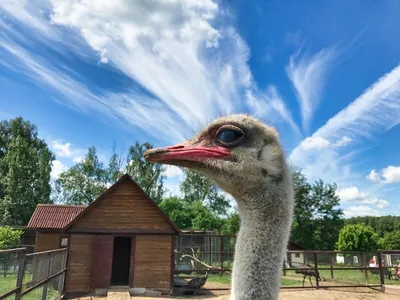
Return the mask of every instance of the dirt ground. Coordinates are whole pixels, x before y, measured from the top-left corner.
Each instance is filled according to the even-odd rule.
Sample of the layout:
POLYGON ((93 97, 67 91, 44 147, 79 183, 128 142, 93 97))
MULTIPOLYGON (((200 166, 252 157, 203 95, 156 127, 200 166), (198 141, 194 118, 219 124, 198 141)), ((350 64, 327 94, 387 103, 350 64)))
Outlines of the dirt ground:
MULTIPOLYGON (((372 289, 357 289, 357 293, 355 288, 347 290, 331 290, 333 289, 325 290, 281 290, 279 300, 353 300, 400 300, 400 289, 388 291, 391 294, 370 290, 372 289)), ((212 300, 230 300, 229 295, 229 291, 212 291, 203 295, 193 296, 171 297, 130 297, 134 300, 164 300, 169 299, 192 300, 203 300, 207 299, 212 300)), ((77 299, 82 300, 96 300, 98 299, 111 300, 110 298, 104 297, 86 297, 77 299)))
MULTIPOLYGON (((344 300, 342 299, 351 300, 399 300, 400 296, 398 295, 381 293, 379 292, 370 292, 356 293, 344 291, 320 290, 308 291, 300 290, 302 291, 296 290, 297 291, 290 290, 292 291, 281 291, 279 298, 279 300, 344 300)), ((198 300, 202 299, 229 300, 229 294, 221 295, 221 292, 220 295, 206 295, 197 297, 177 298, 176 299, 198 300)), ((137 297, 133 297, 130 299, 143 300, 166 300, 166 298, 159 298, 137 297)))

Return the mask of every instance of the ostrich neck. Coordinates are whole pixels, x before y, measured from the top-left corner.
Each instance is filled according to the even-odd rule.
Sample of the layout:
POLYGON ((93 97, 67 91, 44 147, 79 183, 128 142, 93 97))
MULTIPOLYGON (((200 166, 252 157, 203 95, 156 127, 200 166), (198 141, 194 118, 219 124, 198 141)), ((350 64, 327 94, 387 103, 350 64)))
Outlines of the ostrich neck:
POLYGON ((248 299, 259 300, 263 299, 276 300, 278 297, 280 282, 280 278, 286 246, 288 241, 291 222, 292 208, 291 194, 278 189, 275 194, 270 190, 249 196, 244 195, 239 199, 237 199, 239 213, 241 220, 241 224, 236 243, 233 271, 232 290, 231 300, 243 300, 248 299), (288 197, 282 199, 282 194, 288 197))

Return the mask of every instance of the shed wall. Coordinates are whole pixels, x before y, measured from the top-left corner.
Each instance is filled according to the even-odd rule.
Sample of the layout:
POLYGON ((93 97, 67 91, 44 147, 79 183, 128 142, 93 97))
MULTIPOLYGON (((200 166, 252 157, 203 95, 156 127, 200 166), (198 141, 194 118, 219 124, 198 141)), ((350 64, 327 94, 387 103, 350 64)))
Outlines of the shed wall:
POLYGON ((134 287, 143 287, 161 290, 165 292, 169 292, 171 280, 171 260, 172 242, 173 236, 159 235, 137 235, 136 238, 135 261, 134 287))
POLYGON ((37 252, 52 250, 60 248, 60 238, 61 234, 59 233, 50 233, 38 232, 37 231, 34 251, 37 252))
POLYGON ((85 216, 74 224, 71 228, 88 229, 125 229, 154 230, 161 230, 170 232, 174 230, 170 223, 167 221, 160 211, 153 206, 145 197, 139 188, 127 180, 120 183, 119 187, 109 193, 98 203, 96 207, 87 212, 85 216))
POLYGON ((67 293, 87 293, 91 292, 90 287, 91 266, 92 256, 92 238, 95 238, 95 236, 84 234, 71 234, 70 239, 70 244, 67 276, 66 289, 67 293))

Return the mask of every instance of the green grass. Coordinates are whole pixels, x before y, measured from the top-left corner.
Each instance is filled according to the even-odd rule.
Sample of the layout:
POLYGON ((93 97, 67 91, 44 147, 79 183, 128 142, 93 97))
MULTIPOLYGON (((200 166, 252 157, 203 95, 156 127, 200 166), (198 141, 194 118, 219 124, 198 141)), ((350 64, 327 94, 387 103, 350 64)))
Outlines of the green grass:
MULTIPOLYGON (((339 265, 335 265, 334 267, 339 269, 335 269, 333 273, 334 277, 335 278, 331 278, 331 270, 319 270, 320 276, 326 280, 326 281, 319 282, 320 286, 329 285, 329 283, 341 284, 346 285, 364 285, 368 284, 371 285, 380 284, 380 280, 379 276, 371 274, 368 270, 368 281, 366 281, 365 272, 361 272, 359 269, 353 270, 341 270, 339 265)), ((287 270, 286 275, 281 277, 281 286, 290 286, 295 285, 302 286, 303 280, 303 274, 295 274, 295 271, 287 270)), ((231 278, 229 274, 224 274, 223 276, 215 274, 209 274, 207 282, 214 283, 230 284, 231 278)), ((400 280, 390 280, 385 277, 385 285, 400 285, 400 280)), ((331 265, 319 265, 319 268, 329 268, 331 265)), ((308 277, 305 282, 306 287, 310 285, 308 277)), ((315 285, 315 278, 311 278, 313 285, 315 285)), ((181 274, 182 277, 189 276, 181 274)), ((198 276, 204 276, 203 274, 198 276)))
MULTIPOLYGON (((16 282, 17 278, 16 275, 12 275, 6 276, 1 275, 0 278, 0 295, 2 295, 16 288, 16 282)), ((40 287, 32 291, 23 297, 24 300, 34 300, 41 299, 42 297, 42 291, 43 287, 40 287)), ((48 287, 47 294, 47 299, 56 299, 58 292, 52 288, 48 287)))
MULTIPOLYGON (((339 268, 333 270, 333 278, 331 278, 331 270, 319 270, 320 276, 326 280, 325 282, 321 282, 320 285, 328 285, 330 282, 341 283, 345 285, 359 284, 361 285, 370 284, 380 284, 380 279, 378 275, 374 275, 368 270, 368 281, 366 280, 364 270, 362 273, 359 269, 353 270, 341 270, 339 265, 335 265, 334 268, 339 268)), ((400 280, 390 280, 385 277, 385 284, 396 285, 400 285, 400 280)), ((286 271, 287 276, 292 277, 297 277, 301 278, 304 276, 300 274, 295 274, 295 271, 286 271)), ((318 265, 319 268, 329 268, 331 265, 318 265)), ((315 278, 313 278, 313 284, 315 284, 315 278)), ((306 278, 306 282, 310 282, 306 278)))
MULTIPOLYGON (((222 276, 218 275, 209 275, 207 282, 221 283, 226 284, 230 284, 231 282, 231 276, 226 274, 222 276)), ((302 283, 301 279, 298 280, 294 279, 290 279, 282 277, 281 278, 281 286, 295 285, 301 283, 302 283)))

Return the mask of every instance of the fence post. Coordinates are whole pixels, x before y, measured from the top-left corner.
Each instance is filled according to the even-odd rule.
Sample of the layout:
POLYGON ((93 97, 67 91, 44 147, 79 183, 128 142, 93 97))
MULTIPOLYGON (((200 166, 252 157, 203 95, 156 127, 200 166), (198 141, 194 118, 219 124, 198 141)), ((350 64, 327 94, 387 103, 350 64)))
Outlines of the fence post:
POLYGON ((317 254, 316 252, 313 253, 314 259, 314 265, 316 281, 316 288, 319 289, 319 280, 318 282, 319 274, 318 269, 317 254))
MULTIPOLYGON (((58 289, 59 293, 60 298, 61 296, 65 291, 65 287, 66 271, 64 271, 64 272, 60 277, 58 289)), ((69 246, 66 251, 62 253, 61 264, 61 269, 64 270, 66 269, 67 265, 67 257, 69 249, 69 246)), ((68 238, 68 242, 69 244, 69 240, 68 238)))
POLYGON ((222 277, 224 272, 223 259, 224 250, 223 241, 223 236, 221 236, 220 239, 220 265, 221 271, 221 275, 222 277))
MULTIPOLYGON (((49 252, 48 257, 49 261, 48 266, 46 279, 48 279, 51 275, 52 259, 52 254, 50 253, 49 252)), ((47 291, 49 282, 46 282, 43 287, 42 300, 46 300, 47 298, 47 291)))
POLYGON ((330 253, 330 265, 331 271, 330 269, 331 273, 331 279, 334 279, 334 273, 333 268, 334 260, 333 253, 330 253))
MULTIPOLYGON (((369 284, 368 279, 368 271, 366 268, 364 271, 365 275, 366 285, 368 285, 369 284)), ((365 267, 367 267, 366 259, 366 255, 367 254, 363 253, 363 267, 367 268, 365 267)))
POLYGON ((209 247, 209 265, 213 265, 212 256, 213 256, 212 253, 213 255, 212 251, 213 253, 212 248, 212 243, 211 236, 208 237, 209 247))
POLYGON ((18 289, 15 294, 15 300, 20 300, 21 298, 22 287, 25 270, 26 264, 26 249, 17 254, 18 264, 18 270, 16 286, 18 289))
MULTIPOLYGON (((286 259, 284 259, 283 264, 283 276, 286 276, 286 259)), ((286 255, 287 257, 287 254, 286 255)))
POLYGON ((379 269, 380 277, 381 291, 383 292, 385 291, 384 276, 383 268, 382 263, 382 258, 381 254, 382 256, 381 250, 378 250, 378 259, 379 269))

